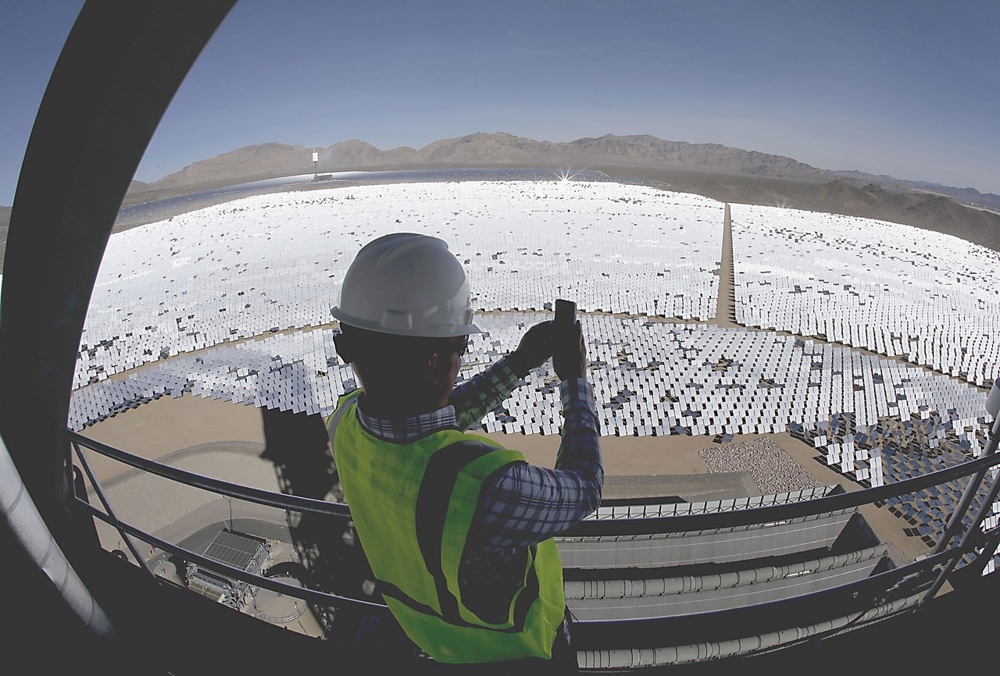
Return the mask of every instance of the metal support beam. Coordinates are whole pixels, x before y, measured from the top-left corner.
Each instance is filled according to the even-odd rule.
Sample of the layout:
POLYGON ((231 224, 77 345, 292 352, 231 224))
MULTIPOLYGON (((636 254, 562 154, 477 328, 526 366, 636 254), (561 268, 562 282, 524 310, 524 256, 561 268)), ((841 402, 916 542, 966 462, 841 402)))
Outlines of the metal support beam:
MULTIPOLYGON (((989 470, 985 468, 978 472, 970 479, 965 488, 962 496, 932 552, 936 554, 947 549, 955 535, 961 532, 964 518, 989 470)), ((988 441, 983 455, 988 457, 995 453, 1000 442, 1000 379, 996 379, 993 384, 987 400, 987 410, 994 418, 989 431, 988 441)))
POLYGON ((0 322, 0 369, 5 384, 0 390, 0 431, 23 480, 40 511, 57 537, 64 519, 68 486, 66 424, 73 376, 81 332, 102 256, 120 205, 149 140, 187 71, 236 0, 162 0, 154 3, 129 0, 89 0, 82 9, 51 76, 28 143, 13 204, 5 259, 0 322))

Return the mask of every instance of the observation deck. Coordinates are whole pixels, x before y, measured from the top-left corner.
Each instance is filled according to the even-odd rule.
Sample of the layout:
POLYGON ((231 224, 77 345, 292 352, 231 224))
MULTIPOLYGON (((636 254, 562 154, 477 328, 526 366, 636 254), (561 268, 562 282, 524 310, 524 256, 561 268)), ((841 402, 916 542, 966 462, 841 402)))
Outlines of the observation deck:
MULTIPOLYGON (((391 653, 374 627, 391 623, 369 585, 352 539, 348 506, 325 499, 331 485, 288 490, 309 477, 279 472, 277 491, 216 479, 105 445, 67 427, 87 310, 114 219, 143 150, 184 75, 232 3, 214 0, 200 3, 86 3, 53 75, 29 144, 11 218, 0 321, 0 363, 7 383, 0 406, 4 552, 11 552, 8 585, 28 592, 22 619, 6 638, 11 646, 36 646, 40 626, 60 638, 59 650, 32 656, 40 667, 98 666, 132 672, 139 664, 180 673, 273 669, 372 668, 387 664, 414 669, 416 664, 391 653), (205 495, 209 523, 166 539, 118 516, 90 462, 98 456, 205 495), (234 567, 209 547, 235 531, 267 544, 234 567), (65 169, 50 175, 50 158, 59 152, 65 169), (104 546, 108 528, 122 546, 104 546)), ((676 328, 670 338, 689 358, 676 375, 682 379, 698 367, 720 373, 731 367, 729 345, 751 343, 774 372, 796 365, 834 373, 857 361, 858 375, 827 388, 812 379, 830 400, 855 402, 857 387, 888 383, 897 395, 814 429, 788 429, 820 450, 850 488, 669 504, 653 501, 608 506, 561 538, 568 603, 575 614, 574 644, 582 670, 610 671, 711 664, 719 658, 751 658, 756 665, 854 664, 857 646, 887 645, 897 653, 869 655, 869 666, 947 664, 953 651, 907 656, 908 647, 986 636, 973 612, 998 589, 992 561, 998 546, 995 409, 988 440, 975 432, 981 415, 971 395, 948 427, 916 403, 917 386, 891 368, 788 336, 767 340, 735 327, 676 328), (893 464, 901 473, 889 477, 884 455, 871 453, 871 439, 899 433, 920 450, 965 442, 970 456, 942 467, 935 454, 914 453, 893 464), (878 509, 904 519, 928 547, 923 556, 901 556, 872 531, 878 509), (695 331, 713 334, 716 351, 697 358, 684 340, 695 331), (886 429, 883 411, 906 409, 906 429, 886 429)), ((676 406, 679 392, 659 392, 653 401, 629 401, 641 374, 626 382, 606 381, 619 406, 607 408, 604 424, 622 434, 667 434, 679 428, 706 435, 773 432, 787 424, 779 415, 815 416, 815 409, 751 415, 779 384, 770 373, 760 375, 752 393, 723 392, 703 397, 704 412, 676 406), (657 406, 668 422, 665 429, 648 422, 657 406), (720 413, 742 406, 746 414, 729 420, 720 413)), ((934 344, 904 345, 898 331, 863 337, 884 354, 892 349, 981 387, 989 364, 962 355, 952 369, 934 344)), ((802 306, 791 303, 772 317, 752 317, 749 301, 738 296, 732 318, 750 326, 850 336, 855 316, 833 316, 822 326, 802 327, 802 306)), ((598 319, 620 335, 632 320, 598 319)), ((674 305, 701 313, 709 304, 691 300, 674 305)), ((767 271, 757 269, 753 282, 768 288, 767 271)), ((632 353, 610 355, 639 367, 632 353)))

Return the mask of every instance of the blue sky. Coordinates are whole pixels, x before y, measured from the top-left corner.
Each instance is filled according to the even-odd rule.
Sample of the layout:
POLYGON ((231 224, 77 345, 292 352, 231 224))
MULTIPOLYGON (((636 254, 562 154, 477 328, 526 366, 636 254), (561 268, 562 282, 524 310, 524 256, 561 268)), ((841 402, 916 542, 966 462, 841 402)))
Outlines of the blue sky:
MULTIPOLYGON (((540 140, 567 141, 586 136, 647 133, 669 140, 718 143, 787 156, 826 169, 855 169, 1000 193, 1000 52, 995 31, 1000 24, 1000 3, 991 1, 717 0, 542 0, 487 3, 371 0, 358 2, 240 0, 206 48, 168 109, 136 176, 152 181, 196 161, 251 144, 272 141, 318 147, 357 137, 385 150, 403 145, 419 148, 435 140, 478 132, 503 131, 540 140)), ((82 2, 75 0, 0 0, 0 204, 11 204, 24 150, 47 80, 82 2)))

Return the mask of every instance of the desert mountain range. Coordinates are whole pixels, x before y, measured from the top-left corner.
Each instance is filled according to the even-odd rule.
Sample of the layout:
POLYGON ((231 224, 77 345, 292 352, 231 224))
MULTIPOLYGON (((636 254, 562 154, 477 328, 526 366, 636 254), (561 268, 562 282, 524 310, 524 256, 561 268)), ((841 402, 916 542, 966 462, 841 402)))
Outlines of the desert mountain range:
MULTIPOLYGON (((474 166, 563 167, 606 166, 685 169, 745 176, 767 177, 820 183, 843 179, 859 187, 874 182, 890 190, 924 191, 945 195, 975 206, 1000 209, 1000 195, 980 193, 972 188, 953 188, 932 183, 900 180, 889 176, 852 171, 835 171, 819 169, 787 157, 713 144, 696 144, 664 140, 648 135, 619 136, 607 135, 597 138, 583 138, 565 143, 538 141, 500 132, 490 134, 480 133, 437 141, 418 150, 406 146, 383 151, 368 143, 357 140, 343 141, 319 151, 318 172, 327 172, 354 169, 375 169, 474 166)), ((268 143, 246 147, 195 163, 152 184, 135 184, 135 192, 167 190, 185 186, 212 184, 222 181, 245 181, 312 172, 311 149, 298 145, 268 143)))
MULTIPOLYGON (((836 178, 832 173, 819 170, 786 157, 770 155, 713 144, 693 144, 661 140, 651 136, 605 136, 598 138, 585 138, 567 143, 537 141, 504 133, 478 133, 462 137, 437 141, 418 150, 406 147, 383 151, 366 142, 355 140, 340 142, 319 151, 318 171, 325 172, 353 169, 370 169, 473 166, 516 166, 521 167, 585 165, 657 166, 662 165, 774 177, 811 177, 818 180, 836 178)), ((148 186, 149 189, 169 189, 181 186, 210 183, 237 178, 244 181, 313 171, 310 149, 300 146, 269 143, 245 147, 210 159, 197 162, 148 186)))
MULTIPOLYGON (((819 169, 787 157, 713 144, 697 144, 664 140, 648 135, 604 136, 561 143, 534 140, 505 133, 480 133, 437 141, 417 150, 406 146, 385 151, 360 140, 343 141, 318 150, 318 173, 333 171, 465 167, 535 167, 570 170, 587 168, 599 170, 618 180, 651 182, 673 190, 698 193, 726 202, 780 206, 886 220, 951 234, 1000 251, 1000 204, 1000 195, 980 193, 970 188, 956 188, 858 172, 819 169)), ((259 179, 313 173, 312 148, 275 142, 242 148, 192 164, 151 184, 134 180, 126 198, 126 204, 151 201, 181 194, 195 193, 259 179)), ((0 207, 0 248, 5 243, 10 207, 0 207)))
MULTIPOLYGON (((533 140, 504 133, 480 133, 437 141, 417 150, 407 146, 383 151, 366 142, 351 139, 317 150, 319 173, 357 169, 393 169, 473 166, 482 167, 550 167, 555 169, 598 169, 618 179, 652 181, 673 189, 702 194, 723 201, 807 209, 897 222, 951 234, 1000 251, 1000 215, 982 209, 1000 209, 1000 195, 854 172, 822 170, 787 157, 713 144, 696 144, 664 140, 648 135, 621 136, 609 135, 560 143, 533 140)), ((241 148, 191 165, 152 184, 135 183, 127 201, 135 202, 254 180, 313 172, 310 147, 270 143, 241 148)))

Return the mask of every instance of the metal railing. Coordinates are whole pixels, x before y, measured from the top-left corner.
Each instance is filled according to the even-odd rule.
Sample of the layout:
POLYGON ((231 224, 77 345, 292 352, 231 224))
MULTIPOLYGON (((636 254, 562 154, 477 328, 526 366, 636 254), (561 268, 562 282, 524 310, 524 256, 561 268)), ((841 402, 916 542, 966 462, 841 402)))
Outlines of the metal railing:
MULTIPOLYGON (((372 614, 388 613, 386 605, 277 581, 230 566, 153 535, 117 518, 89 463, 83 448, 159 477, 228 497, 294 512, 350 519, 348 505, 258 489, 212 478, 136 456, 68 430, 68 440, 103 507, 103 511, 89 504, 85 496, 76 496, 77 503, 93 517, 117 530, 138 562, 150 576, 155 576, 131 540, 136 538, 185 561, 245 583, 322 606, 341 609, 350 607, 372 614)), ((581 538, 639 534, 672 534, 779 522, 855 508, 899 497, 972 475, 965 494, 975 494, 992 469, 1000 466, 1000 454, 993 453, 998 438, 992 433, 986 456, 893 484, 802 501, 741 510, 662 517, 624 518, 582 521, 563 536, 581 538)), ((1000 478, 994 480, 985 502, 957 545, 951 546, 965 515, 956 513, 942 533, 940 545, 928 555, 906 565, 878 573, 862 581, 865 589, 871 591, 866 607, 844 619, 843 613, 829 620, 829 626, 778 643, 781 647, 841 632, 922 605, 934 597, 961 559, 972 554, 971 566, 981 571, 992 557, 1000 536, 1000 526, 984 533, 980 525, 998 496, 1000 478)), ((972 502, 963 499, 958 507, 967 510, 972 502)), ((817 627, 824 623, 810 622, 807 627, 817 627)), ((612 621, 594 621, 595 625, 607 624, 612 621)))
MULTIPOLYGON (((1000 466, 1000 455, 989 455, 906 480, 872 488, 797 502, 722 512, 678 515, 674 516, 594 520, 583 521, 565 533, 565 537, 583 537, 648 533, 673 533, 734 527, 779 521, 853 508, 913 493, 1000 466)), ((294 511, 350 518, 350 511, 347 505, 298 496, 281 494, 210 478, 133 455, 75 432, 67 431, 69 439, 73 447, 83 446, 105 456, 158 476, 198 488, 259 504, 294 511)))

